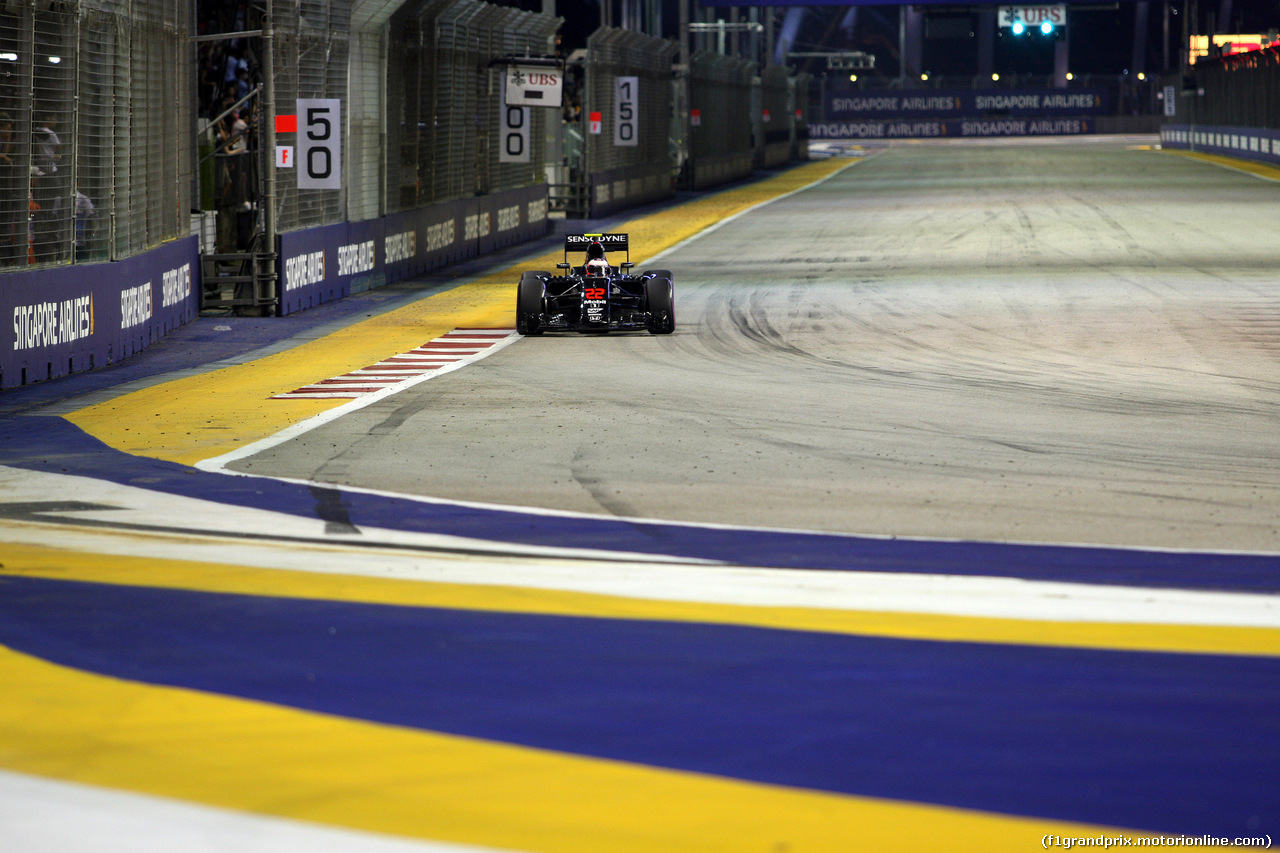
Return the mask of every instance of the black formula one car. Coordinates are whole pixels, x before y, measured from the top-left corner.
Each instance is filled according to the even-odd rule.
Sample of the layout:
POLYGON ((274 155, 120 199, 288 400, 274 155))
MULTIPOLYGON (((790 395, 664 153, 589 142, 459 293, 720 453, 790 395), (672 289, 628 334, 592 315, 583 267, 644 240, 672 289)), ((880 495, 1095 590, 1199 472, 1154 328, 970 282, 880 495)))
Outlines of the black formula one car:
POLYGON ((630 273, 634 266, 629 260, 628 234, 566 234, 564 251, 565 261, 557 264, 558 274, 541 271, 524 272, 520 281, 517 298, 516 327, 521 335, 537 335, 547 331, 605 332, 646 330, 653 334, 669 334, 675 330, 673 277, 669 270, 648 270, 638 275, 630 273), (605 250, 622 250, 628 259, 616 267, 609 264, 605 250), (575 266, 570 263, 570 253, 586 253, 583 265, 575 266))

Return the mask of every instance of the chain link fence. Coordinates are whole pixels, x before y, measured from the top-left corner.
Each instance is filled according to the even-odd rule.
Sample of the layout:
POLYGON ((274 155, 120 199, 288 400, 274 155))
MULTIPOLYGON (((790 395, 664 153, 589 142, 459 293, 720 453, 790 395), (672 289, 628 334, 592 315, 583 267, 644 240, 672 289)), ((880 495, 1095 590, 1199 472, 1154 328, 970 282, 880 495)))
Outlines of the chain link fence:
POLYGON ((1280 49, 1274 47, 1215 60, 1201 59, 1191 68, 1194 88, 1183 97, 1181 79, 1172 78, 1164 82, 1173 87, 1178 98, 1175 121, 1182 124, 1245 127, 1272 129, 1280 128, 1280 49))
MULTIPOLYGON (((277 114, 292 114, 297 98, 338 98, 346 101, 347 92, 351 10, 351 0, 273 0, 274 22, 274 96, 277 114)), ((345 220, 345 194, 321 189, 299 189, 295 180, 276 180, 276 225, 279 232, 336 223, 345 220)))
POLYGON ((622 29, 600 27, 588 39, 582 98, 588 133, 584 137, 583 161, 591 214, 600 215, 616 209, 670 196, 673 192, 673 162, 670 145, 674 98, 673 61, 680 48, 677 43, 622 29), (599 114, 599 126, 592 132, 592 115, 599 114))
POLYGON ((52 3, 8 2, 0 6, 0 270, 126 258, 189 232, 192 178, 190 17, 188 4, 151 0, 78 0, 52 3))
POLYGON ((814 75, 807 73, 801 73, 794 76, 792 85, 793 89, 795 124, 795 145, 793 157, 799 160, 809 160, 809 127, 814 115, 814 101, 817 94, 814 75))
POLYGON ((753 166, 752 125, 752 93, 755 64, 745 59, 703 51, 691 55, 689 76, 690 140, 690 185, 695 188, 710 186, 749 175, 753 166))
POLYGON ((386 186, 388 211, 399 211, 541 183, 547 121, 559 122, 559 111, 528 107, 530 155, 527 162, 501 162, 498 143, 501 134, 502 56, 543 56, 562 19, 468 0, 436 0, 424 6, 405 10, 392 17, 387 62, 386 186))
POLYGON ((761 144, 761 165, 767 168, 773 168, 784 164, 792 158, 794 140, 794 124, 793 120, 794 102, 792 91, 793 80, 789 75, 786 67, 774 65, 764 69, 761 75, 761 100, 759 137, 761 144))
POLYGON ((584 113, 600 112, 602 119, 601 133, 587 135, 586 144, 586 169, 591 172, 601 172, 622 167, 669 163, 668 138, 672 105, 672 60, 678 51, 678 44, 631 31, 601 27, 588 38, 587 59, 584 81, 584 113), (635 77, 638 89, 629 95, 635 110, 635 118, 627 118, 635 124, 635 139, 619 145, 614 134, 619 119, 617 93, 617 79, 635 77))

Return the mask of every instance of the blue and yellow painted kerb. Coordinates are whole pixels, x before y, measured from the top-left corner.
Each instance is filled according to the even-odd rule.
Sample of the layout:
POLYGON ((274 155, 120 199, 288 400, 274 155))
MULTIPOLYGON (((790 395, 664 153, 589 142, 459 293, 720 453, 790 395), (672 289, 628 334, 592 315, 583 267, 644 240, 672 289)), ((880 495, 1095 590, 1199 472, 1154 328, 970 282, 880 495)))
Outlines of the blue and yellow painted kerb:
POLYGON ((616 600, 603 596, 316 575, 160 560, 128 561, 30 547, 14 551, 0 586, 0 676, 17 701, 0 704, 0 765, 13 770, 364 830, 522 850, 913 850, 930 844, 958 850, 1021 850, 1044 835, 1081 836, 1117 826, 1219 834, 1269 816, 1269 786, 1280 763, 1280 722, 1274 714, 1280 660, 1260 655, 1183 654, 909 638, 856 625, 812 627, 767 609, 616 600))
MULTIPOLYGON (((1280 808, 1280 631, 1262 628, 1071 623, 646 600, 564 591, 381 579, 143 557, 123 558, 43 545, 4 545, 0 591, 0 768, 266 815, 401 836, 533 852, 1029 850, 1045 836, 1093 837, 1118 831, 1230 836, 1276 832, 1280 808)), ((145 390, 77 412, 68 419, 104 443, 103 459, 121 451, 187 465, 264 437, 335 404, 324 401, 270 401, 271 394, 366 364, 456 326, 506 325, 510 321, 515 277, 505 271, 272 358, 145 390)), ((637 245, 662 249, 741 209, 824 176, 844 163, 824 162, 628 224, 637 245)), ((1257 562, 1236 576, 1241 589, 1257 585, 1257 562)))

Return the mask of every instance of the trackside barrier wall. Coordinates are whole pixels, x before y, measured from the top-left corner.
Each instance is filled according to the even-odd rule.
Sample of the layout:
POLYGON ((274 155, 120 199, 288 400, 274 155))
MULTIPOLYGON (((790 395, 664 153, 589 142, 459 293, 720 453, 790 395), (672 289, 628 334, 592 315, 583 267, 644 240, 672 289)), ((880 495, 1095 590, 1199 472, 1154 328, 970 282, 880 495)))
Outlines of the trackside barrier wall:
POLYGON ((672 196, 672 169, 669 163, 655 165, 627 167, 593 173, 588 176, 592 216, 603 216, 656 199, 672 196))
POLYGON ((584 141, 584 161, 589 189, 588 217, 604 215, 611 211, 674 196, 673 163, 668 145, 674 97, 672 89, 672 61, 679 49, 677 42, 654 38, 637 32, 602 27, 589 36, 584 81, 582 114, 588 119, 584 141), (619 81, 628 82, 635 78, 629 101, 618 101, 619 81), (601 120, 598 132, 590 132, 590 114, 600 112, 601 120), (621 200, 616 192, 624 181, 626 194, 621 200))
POLYGON ((689 182, 694 189, 701 189, 741 178, 750 174, 753 168, 751 107, 754 64, 745 59, 701 51, 691 55, 689 76, 690 140, 689 182))
POLYGON ((198 315, 201 288, 198 239, 194 236, 168 242, 150 251, 116 262, 55 267, 6 275, 0 288, 0 310, 9 325, 4 345, 0 347, 0 389, 17 387, 111 364, 136 353, 198 315))
POLYGON ((1166 124, 1160 130, 1161 142, 1165 148, 1195 151, 1247 159, 1280 166, 1280 130, 1266 130, 1250 127, 1222 126, 1197 126, 1166 124))
POLYGON ((358 223, 340 223, 278 235, 280 296, 279 313, 283 316, 386 283, 406 279, 455 262, 545 235, 548 229, 546 184, 454 201, 358 223))

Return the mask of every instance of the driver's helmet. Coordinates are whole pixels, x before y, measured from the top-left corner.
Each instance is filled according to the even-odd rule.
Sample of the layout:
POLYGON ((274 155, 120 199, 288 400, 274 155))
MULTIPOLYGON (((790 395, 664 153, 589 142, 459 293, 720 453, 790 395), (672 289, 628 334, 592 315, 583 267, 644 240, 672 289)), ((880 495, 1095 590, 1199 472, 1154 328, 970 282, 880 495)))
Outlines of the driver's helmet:
POLYGON ((585 266, 586 274, 592 276, 601 276, 609 274, 609 265, 606 259, 603 247, 599 242, 594 241, 588 246, 587 253, 587 262, 585 266))

